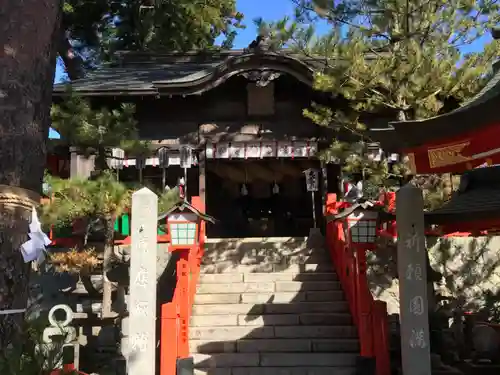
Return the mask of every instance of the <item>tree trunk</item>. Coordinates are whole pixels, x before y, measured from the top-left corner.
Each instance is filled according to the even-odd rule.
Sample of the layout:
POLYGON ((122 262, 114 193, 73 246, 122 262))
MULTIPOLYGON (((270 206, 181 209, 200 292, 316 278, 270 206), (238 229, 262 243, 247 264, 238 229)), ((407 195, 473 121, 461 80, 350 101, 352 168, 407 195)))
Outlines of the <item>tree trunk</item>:
POLYGON ((111 262, 113 256, 114 238, 114 226, 115 218, 107 218, 105 222, 105 243, 103 259, 103 292, 102 313, 102 317, 105 318, 112 317, 112 286, 109 280, 107 275, 110 270, 111 262))
MULTIPOLYGON (((39 202, 44 169, 46 165, 46 143, 50 122, 51 95, 55 69, 56 47, 53 42, 59 40, 59 24, 62 7, 62 0, 0 0, 0 198, 0 310, 22 309, 26 307, 29 275, 29 267, 23 263, 19 247, 27 238, 31 207, 39 202)), ((0 353, 5 353, 6 346, 16 341, 19 336, 23 314, 0 314, 0 353)))

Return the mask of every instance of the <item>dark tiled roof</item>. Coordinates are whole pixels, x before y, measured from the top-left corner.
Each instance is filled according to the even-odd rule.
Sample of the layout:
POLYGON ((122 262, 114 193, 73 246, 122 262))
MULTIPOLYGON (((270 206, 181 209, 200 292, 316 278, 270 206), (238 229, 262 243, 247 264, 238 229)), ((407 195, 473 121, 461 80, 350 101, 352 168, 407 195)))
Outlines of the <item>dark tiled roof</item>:
MULTIPOLYGON (((232 76, 248 70, 261 69, 277 70, 294 76, 305 83, 312 85, 313 77, 313 69, 318 63, 311 60, 301 60, 292 54, 285 52, 276 53, 272 52, 258 53, 242 51, 230 51, 223 53, 195 53, 154 55, 145 53, 141 54, 123 54, 119 66, 103 68, 90 73, 85 78, 69 82, 73 90, 85 95, 156 95, 160 93, 173 94, 196 94, 216 86, 232 76)), ((68 83, 54 84, 54 92, 55 96, 64 94, 68 83)))
POLYGON ((426 222, 430 224, 447 224, 493 218, 496 217, 500 219, 500 166, 490 166, 492 167, 480 168, 467 172, 462 176, 459 189, 445 205, 426 214, 426 222))
MULTIPOLYGON (((459 108, 454 111, 450 112, 450 114, 454 112, 461 112, 472 108, 490 100, 498 97, 500 93, 500 70, 499 72, 500 65, 500 61, 494 62, 494 69, 496 72, 493 76, 488 82, 482 90, 473 97, 467 101, 462 104, 460 108, 459 108)), ((447 113, 442 116, 448 115, 447 113)))
MULTIPOLYGON (((71 82, 72 89, 76 91, 117 92, 123 91, 140 92, 158 92, 155 83, 169 83, 173 84, 187 82, 195 80, 210 72, 219 63, 208 63, 206 64, 171 64, 151 65, 127 67, 113 67, 100 69, 90 73, 84 78, 71 82)), ((67 84, 62 83, 54 85, 54 90, 56 93, 64 90, 67 84)))

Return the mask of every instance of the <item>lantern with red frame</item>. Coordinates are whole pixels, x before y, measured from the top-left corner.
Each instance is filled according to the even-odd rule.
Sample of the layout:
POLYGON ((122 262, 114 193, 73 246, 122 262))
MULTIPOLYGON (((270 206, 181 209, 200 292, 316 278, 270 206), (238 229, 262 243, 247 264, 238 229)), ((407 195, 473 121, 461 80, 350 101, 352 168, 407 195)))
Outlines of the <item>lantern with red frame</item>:
POLYGON ((170 243, 170 251, 190 248, 196 246, 200 243, 200 234, 201 222, 204 221, 215 223, 215 219, 212 217, 201 212, 187 201, 181 201, 165 213, 160 216, 158 220, 167 219, 168 239, 170 243))
POLYGON ((357 203, 344 207, 344 210, 337 214, 333 215, 327 217, 327 222, 331 221, 343 219, 347 220, 350 243, 356 248, 367 250, 374 250, 376 246, 377 238, 380 234, 387 235, 388 230, 381 230, 381 223, 392 220, 393 215, 384 211, 384 202, 373 202, 367 201, 362 203, 357 203))
POLYGON ((376 210, 364 209, 358 208, 346 217, 350 234, 351 243, 357 246, 361 246, 367 249, 373 249, 375 246, 377 235, 379 212, 376 210))

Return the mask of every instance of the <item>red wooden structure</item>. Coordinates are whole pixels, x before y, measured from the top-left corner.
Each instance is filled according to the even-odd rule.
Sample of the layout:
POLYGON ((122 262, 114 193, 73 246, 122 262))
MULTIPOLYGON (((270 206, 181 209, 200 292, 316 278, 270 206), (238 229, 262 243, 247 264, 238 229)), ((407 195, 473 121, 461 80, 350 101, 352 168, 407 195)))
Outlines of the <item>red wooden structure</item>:
MULTIPOLYGON (((189 357, 189 323, 192 307, 200 272, 201 259, 203 258, 206 228, 206 224, 204 220, 200 220, 197 235, 198 237, 196 243, 191 246, 183 247, 178 245, 171 247, 170 250, 178 252, 179 258, 177 265, 177 282, 172 301, 163 305, 161 309, 161 327, 160 350, 161 354, 160 367, 160 375, 168 375, 175 374, 178 361, 189 357)), ((204 204, 200 197, 192 197, 192 207, 201 213, 205 211, 204 204)))
MULTIPOLYGON (((386 302, 374 300, 369 288, 366 274, 367 268, 366 251, 374 249, 374 245, 367 243, 355 243, 352 239, 348 218, 328 221, 326 231, 327 246, 347 299, 352 316, 359 333, 360 347, 360 357, 376 359, 376 375, 387 375, 391 374, 389 347, 387 312, 386 302)), ((336 194, 328 194, 326 202, 326 216, 337 215, 341 209, 348 208, 350 204, 337 200, 336 194)), ((385 202, 378 202, 378 205, 387 205, 390 210, 394 208, 395 193, 389 193, 385 202)), ((393 237, 395 228, 391 222, 389 228, 384 230, 378 230, 376 235, 388 235, 393 237)))

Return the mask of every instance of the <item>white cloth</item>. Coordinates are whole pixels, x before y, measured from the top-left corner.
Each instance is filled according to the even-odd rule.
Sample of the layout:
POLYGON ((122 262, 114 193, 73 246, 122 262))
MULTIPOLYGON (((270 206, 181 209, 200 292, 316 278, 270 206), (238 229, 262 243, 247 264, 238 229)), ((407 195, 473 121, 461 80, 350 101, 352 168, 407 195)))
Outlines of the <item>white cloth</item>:
POLYGON ((364 182, 360 181, 359 182, 355 184, 351 183, 350 182, 346 184, 344 195, 344 199, 348 202, 353 203, 362 198, 363 196, 363 183, 364 182))
POLYGON ((29 226, 29 231, 28 235, 30 239, 24 243, 21 247, 21 251, 23 258, 26 263, 33 261, 38 261, 40 264, 45 258, 44 252, 46 248, 51 242, 47 235, 42 231, 40 221, 39 221, 36 209, 33 206, 32 213, 32 217, 31 222, 29 226))

